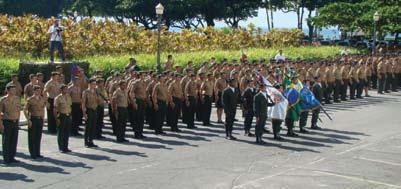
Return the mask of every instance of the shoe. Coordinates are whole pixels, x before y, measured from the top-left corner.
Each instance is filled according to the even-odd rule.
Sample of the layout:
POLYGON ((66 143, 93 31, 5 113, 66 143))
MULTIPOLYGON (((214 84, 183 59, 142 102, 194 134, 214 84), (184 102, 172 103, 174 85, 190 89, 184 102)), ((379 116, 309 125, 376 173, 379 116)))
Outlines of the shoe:
POLYGON ((224 124, 224 122, 220 120, 218 121, 217 122, 217 123, 222 124, 224 124))
POLYGON ((285 139, 281 137, 282 136, 277 135, 275 137, 274 135, 274 140, 276 140, 281 141, 285 139))
POLYGON ((302 129, 301 128, 300 133, 308 133, 310 132, 304 129, 302 129))
POLYGON ((255 134, 251 133, 248 133, 247 136, 250 137, 255 137, 255 134))
POLYGON ((334 100, 334 103, 340 103, 342 102, 338 100, 334 100))
POLYGON ((372 97, 369 95, 365 95, 365 97, 372 97))
POLYGON ((312 126, 311 129, 316 130, 321 130, 321 127, 316 126, 312 126))
POLYGON ((107 137, 101 136, 97 136, 96 139, 105 139, 107 137))
POLYGON ((128 143, 130 141, 126 139, 122 139, 123 144, 124 143, 128 143))
POLYGON ((327 102, 324 104, 332 104, 332 102, 327 102))
POLYGON ((356 98, 355 97, 351 97, 350 100, 356 100, 356 98))
POLYGON ((224 137, 228 140, 231 140, 229 136, 224 137))
POLYGON ((382 92, 378 92, 378 94, 385 94, 382 92))
POLYGON ((15 159, 13 159, 9 162, 14 163, 20 163, 20 161, 15 159))
POLYGON ((166 133, 162 131, 158 133, 161 135, 166 135, 166 133))
POLYGON ((266 144, 266 142, 261 139, 260 139, 258 144, 266 144))
POLYGON ((41 155, 39 155, 38 154, 37 158, 41 159, 45 157, 41 155))
POLYGON ((238 139, 232 136, 229 136, 229 140, 236 140, 238 139))
POLYGON ((389 93, 391 92, 387 90, 386 92, 385 90, 385 93, 389 93))
POLYGON ((267 129, 264 128, 264 132, 267 133, 271 133, 271 131, 267 129))

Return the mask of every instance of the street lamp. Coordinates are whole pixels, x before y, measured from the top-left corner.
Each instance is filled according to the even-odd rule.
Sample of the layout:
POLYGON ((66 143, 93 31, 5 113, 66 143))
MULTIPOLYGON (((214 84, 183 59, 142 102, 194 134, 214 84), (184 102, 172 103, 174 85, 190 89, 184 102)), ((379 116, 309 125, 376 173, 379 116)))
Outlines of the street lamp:
POLYGON ((373 53, 375 56, 376 52, 376 48, 377 32, 377 25, 380 19, 380 16, 378 12, 376 11, 374 14, 373 18, 374 22, 374 30, 373 41, 373 45, 372 50, 373 48, 373 53))
POLYGON ((157 73, 161 73, 160 55, 160 41, 161 25, 161 21, 164 10, 164 8, 162 4, 160 3, 154 8, 156 9, 157 21, 158 38, 157 39, 157 73))

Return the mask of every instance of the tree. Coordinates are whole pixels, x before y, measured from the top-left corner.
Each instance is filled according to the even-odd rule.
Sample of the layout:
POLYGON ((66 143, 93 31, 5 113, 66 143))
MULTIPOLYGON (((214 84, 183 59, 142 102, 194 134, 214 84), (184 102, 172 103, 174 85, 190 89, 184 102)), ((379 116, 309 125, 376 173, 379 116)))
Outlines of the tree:
POLYGON ((41 17, 46 17, 46 18, 54 16, 55 17, 59 15, 62 11, 65 4, 65 0, 4 0, 0 1, 0 13, 10 14, 11 15, 20 16, 26 14, 33 14, 37 15, 41 17))
POLYGON ((225 0, 224 18, 222 19, 225 23, 231 27, 236 28, 238 28, 239 24, 240 21, 245 20, 250 17, 256 17, 258 12, 258 8, 263 4, 262 0, 225 0))

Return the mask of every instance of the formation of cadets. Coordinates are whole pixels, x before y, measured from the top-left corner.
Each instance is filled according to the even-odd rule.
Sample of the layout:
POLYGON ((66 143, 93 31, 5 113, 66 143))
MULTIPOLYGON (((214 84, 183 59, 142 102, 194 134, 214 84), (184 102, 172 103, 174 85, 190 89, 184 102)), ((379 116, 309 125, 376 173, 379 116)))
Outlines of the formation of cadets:
MULTIPOLYGON (((380 94, 396 91, 401 81, 401 56, 380 56, 350 55, 319 61, 281 61, 268 63, 264 60, 248 61, 244 59, 231 61, 225 60, 218 64, 214 58, 204 63, 196 73, 190 60, 186 67, 173 66, 173 57, 169 56, 162 74, 158 74, 152 71, 141 71, 137 65, 135 59, 131 59, 123 72, 114 71, 105 79, 102 71, 96 71, 91 79, 86 79, 83 69, 67 86, 61 66, 52 72, 50 80, 45 82, 41 73, 29 75, 30 81, 23 89, 16 76, 12 76, 12 80, 6 87, 5 96, 0 99, 0 128, 3 134, 2 142, 4 163, 18 162, 15 158, 21 109, 28 121, 28 129, 29 151, 32 158, 42 158, 40 150, 45 114, 47 114, 47 129, 49 134, 57 134, 58 150, 63 153, 71 152, 68 146, 69 137, 81 135, 79 126, 85 123, 84 136, 84 145, 89 148, 96 147, 94 139, 103 140, 102 128, 104 127, 105 108, 108 108, 113 133, 118 143, 128 142, 125 134, 128 122, 137 139, 145 139, 143 132, 145 123, 158 135, 163 135, 166 126, 173 132, 180 132, 178 125, 180 119, 188 129, 196 129, 195 120, 206 126, 215 126, 224 124, 227 139, 232 140, 237 139, 232 135, 233 125, 236 120, 238 106, 242 110, 244 135, 256 138, 256 143, 263 143, 262 134, 270 131, 265 128, 268 106, 274 106, 278 100, 271 97, 266 92, 268 87, 258 81, 257 73, 263 75, 280 91, 285 90, 281 84, 291 70, 296 70, 298 76, 290 78, 294 84, 299 80, 311 88, 317 99, 324 104, 338 103, 342 101, 353 100, 360 98, 369 97, 369 88, 377 89, 380 94), (211 125, 212 102, 216 106, 217 125, 211 125), (256 117, 255 134, 251 133, 252 124, 256 117), (25 98, 25 107, 20 107, 20 98, 25 98)), ((307 133, 306 127, 309 112, 302 112, 298 119, 287 116, 285 120, 272 119, 274 139, 281 140, 280 132, 282 121, 287 127, 287 137, 297 137, 293 129, 295 121, 299 121, 300 133, 307 133)), ((311 129, 318 129, 319 109, 312 111, 311 129)))

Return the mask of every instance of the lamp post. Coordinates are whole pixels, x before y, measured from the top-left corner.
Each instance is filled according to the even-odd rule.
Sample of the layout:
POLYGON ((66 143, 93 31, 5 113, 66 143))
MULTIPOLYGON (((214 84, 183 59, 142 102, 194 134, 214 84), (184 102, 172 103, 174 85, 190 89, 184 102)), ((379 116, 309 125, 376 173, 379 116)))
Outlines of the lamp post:
POLYGON ((161 25, 161 21, 164 10, 164 8, 162 4, 160 3, 154 8, 156 9, 157 21, 157 28, 158 32, 157 41, 157 73, 160 74, 161 72, 160 55, 160 41, 161 25))
POLYGON ((380 16, 378 12, 375 12, 374 17, 373 15, 374 25, 374 31, 373 40, 373 44, 372 48, 374 56, 376 53, 376 48, 377 32, 377 25, 380 19, 380 16))

